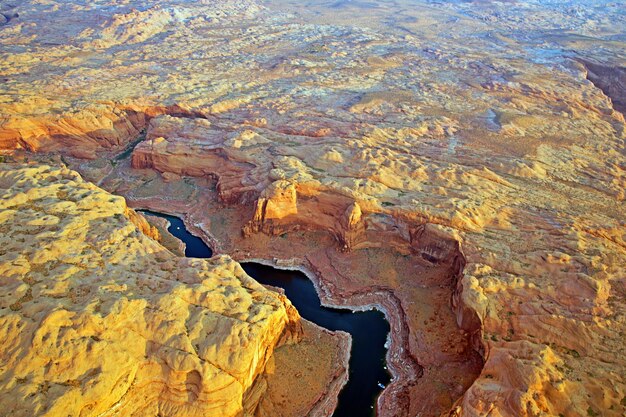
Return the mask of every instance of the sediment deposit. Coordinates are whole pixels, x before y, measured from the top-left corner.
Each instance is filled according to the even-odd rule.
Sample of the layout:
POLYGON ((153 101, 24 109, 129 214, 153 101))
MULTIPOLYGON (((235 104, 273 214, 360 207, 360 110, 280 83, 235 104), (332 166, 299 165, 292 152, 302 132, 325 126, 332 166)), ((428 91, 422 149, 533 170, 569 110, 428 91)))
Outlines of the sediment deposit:
POLYGON ((125 197, 131 206, 178 214, 219 253, 238 259, 259 258, 309 270, 327 304, 383 307, 392 326, 389 364, 395 378, 377 404, 380 415, 622 416, 626 409, 626 315, 626 152, 623 109, 624 11, 618 2, 439 2, 306 2, 274 1, 176 2, 120 4, 103 0, 95 2, 25 2, 13 8, 20 14, 0 27, 1 60, 0 145, 15 160, 50 159, 67 164, 108 191, 125 197))

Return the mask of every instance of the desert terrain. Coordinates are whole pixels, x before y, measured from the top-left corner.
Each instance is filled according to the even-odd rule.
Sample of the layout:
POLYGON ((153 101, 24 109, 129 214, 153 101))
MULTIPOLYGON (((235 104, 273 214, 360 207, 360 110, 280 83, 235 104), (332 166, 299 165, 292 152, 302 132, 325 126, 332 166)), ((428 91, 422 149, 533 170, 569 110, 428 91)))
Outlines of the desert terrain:
POLYGON ((378 416, 623 416, 626 410, 626 9, 621 1, 306 1, 59 1, 0 2, 0 240, 0 335, 0 406, 10 415, 331 416, 347 374, 350 336, 326 330, 303 319, 279 289, 262 287, 237 264, 250 259, 303 271, 312 279, 325 306, 383 310, 390 326, 386 364, 392 379, 373 406, 378 416), (212 248, 215 256, 207 260, 185 258, 164 224, 137 213, 140 208, 176 215, 212 248), (286 398, 286 386, 298 394, 286 398))

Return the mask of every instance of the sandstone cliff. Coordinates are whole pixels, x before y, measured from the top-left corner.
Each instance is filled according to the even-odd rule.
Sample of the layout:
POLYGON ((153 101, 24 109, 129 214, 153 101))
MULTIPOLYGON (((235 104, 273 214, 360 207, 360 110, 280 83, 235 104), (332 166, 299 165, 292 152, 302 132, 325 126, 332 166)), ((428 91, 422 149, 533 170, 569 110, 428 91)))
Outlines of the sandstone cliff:
MULTIPOLYGON (((138 3, 142 8, 104 0, 96 2, 22 2, 17 6, 20 16, 1 26, 0 145, 5 151, 62 151, 74 168, 139 206, 149 205, 183 215, 221 250, 237 257, 283 258, 316 271, 322 298, 330 304, 381 305, 388 311, 393 331, 389 359, 396 379, 379 400, 379 412, 401 416, 450 414, 474 416, 601 415, 620 417, 626 411, 625 312, 626 305, 625 136, 623 111, 623 6, 618 2, 489 2, 400 2, 373 7, 372 2, 338 2, 332 7, 294 5, 281 1, 267 9, 252 1, 138 3), (135 148, 130 161, 113 159, 144 128, 148 137, 135 148)), ((12 295, 29 298, 26 287, 12 295)))
POLYGON ((109 194, 82 180, 78 174, 67 169, 41 165, 21 166, 2 164, 0 168, 0 225, 1 229, 0 270, 3 277, 0 304, 1 359, 0 378, 0 405, 13 416, 106 415, 239 416, 243 409, 242 398, 260 373, 277 345, 286 341, 296 342, 302 333, 299 315, 284 296, 265 289, 245 274, 237 263, 225 256, 204 260, 175 257, 139 229, 152 230, 141 216, 127 208, 123 199, 109 194))

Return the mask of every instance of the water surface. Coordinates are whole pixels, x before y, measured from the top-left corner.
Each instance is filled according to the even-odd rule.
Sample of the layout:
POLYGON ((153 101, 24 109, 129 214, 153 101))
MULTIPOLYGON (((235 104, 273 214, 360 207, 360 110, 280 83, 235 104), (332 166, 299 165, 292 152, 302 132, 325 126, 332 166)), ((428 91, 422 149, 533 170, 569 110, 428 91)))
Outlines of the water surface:
MULTIPOLYGON (((245 262, 240 264, 246 272, 260 283, 283 288, 286 295, 304 318, 330 330, 340 330, 350 333, 352 337, 352 349, 350 359, 349 381, 339 395, 339 403, 333 417, 367 417, 375 415, 376 400, 382 389, 390 380, 390 376, 386 369, 385 357, 386 353, 385 343, 390 327, 383 314, 378 311, 353 312, 346 309, 325 308, 321 304, 313 283, 302 272, 277 269, 273 267, 251 262, 245 262)), ((167 230, 186 244, 185 255, 189 257, 207 258, 212 256, 212 251, 201 239, 188 232, 182 220, 176 217, 144 210, 143 213, 163 217, 171 223, 167 230)))

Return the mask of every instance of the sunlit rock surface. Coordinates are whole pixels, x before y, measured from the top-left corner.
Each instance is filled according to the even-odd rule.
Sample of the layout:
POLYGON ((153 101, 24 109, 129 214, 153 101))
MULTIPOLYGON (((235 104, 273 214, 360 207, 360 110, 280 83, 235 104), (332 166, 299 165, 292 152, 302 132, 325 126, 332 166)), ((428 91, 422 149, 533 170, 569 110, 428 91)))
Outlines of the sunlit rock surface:
POLYGON ((48 2, 1 3, 6 22, 0 25, 0 146, 7 151, 57 152, 92 181, 137 203, 185 214, 215 239, 216 248, 246 256, 293 258, 318 272, 327 300, 352 304, 386 302, 392 324, 391 367, 397 378, 379 400, 380 415, 582 415, 622 416, 626 410, 626 202, 626 158, 623 110, 626 24, 623 3, 603 1, 295 2, 212 1, 194 2, 48 2), (485 366, 477 368, 473 352, 481 355, 485 366))
MULTIPOLYGON (((205 260, 176 257, 138 229, 146 220, 127 207, 122 198, 111 195, 84 181, 73 171, 45 166, 18 166, 2 164, 0 171, 1 210, 0 269, 3 278, 0 302, 0 330, 2 337, 0 380, 1 389, 0 404, 14 416, 107 415, 241 416, 244 395, 264 368, 276 346, 297 342, 302 334, 300 317, 284 296, 265 289, 245 274, 238 264, 226 256, 205 260)), ((256 403, 245 403, 253 411, 256 403)))

